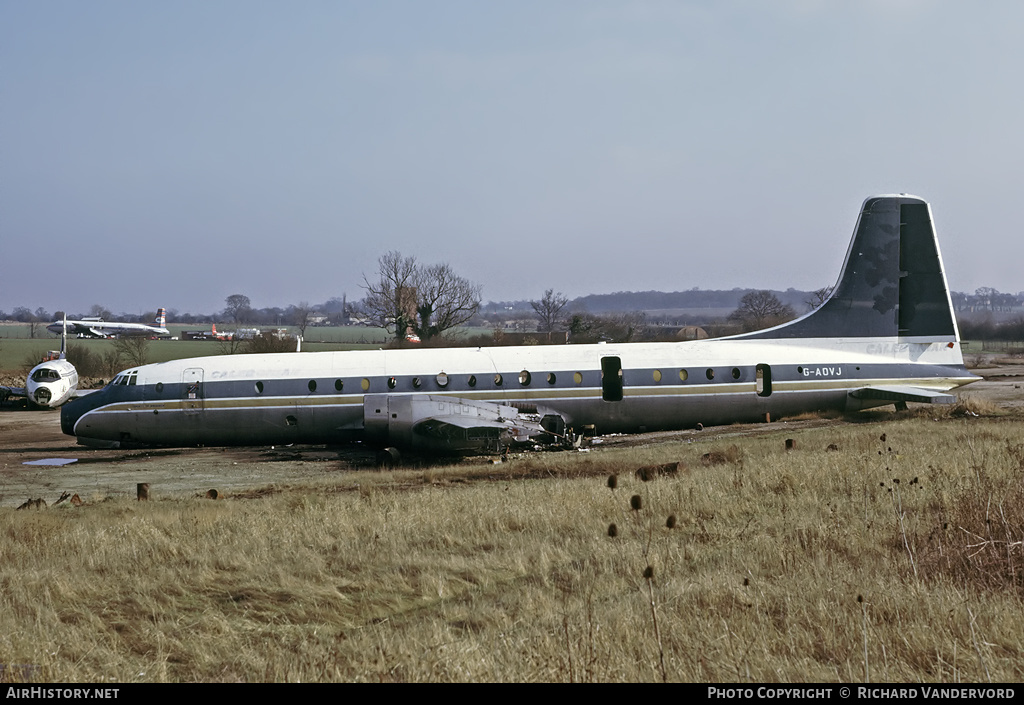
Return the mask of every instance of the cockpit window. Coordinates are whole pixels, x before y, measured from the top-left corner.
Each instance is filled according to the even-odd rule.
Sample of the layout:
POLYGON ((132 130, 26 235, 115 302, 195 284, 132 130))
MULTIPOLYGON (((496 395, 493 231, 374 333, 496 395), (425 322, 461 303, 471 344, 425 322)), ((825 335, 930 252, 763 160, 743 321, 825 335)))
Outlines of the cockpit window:
POLYGON ((50 382, 60 379, 59 371, 49 368, 43 368, 35 371, 32 376, 32 380, 37 383, 42 382, 50 382))
POLYGON ((130 372, 118 374, 111 383, 112 386, 120 385, 131 386, 136 385, 137 379, 137 371, 132 371, 130 372))

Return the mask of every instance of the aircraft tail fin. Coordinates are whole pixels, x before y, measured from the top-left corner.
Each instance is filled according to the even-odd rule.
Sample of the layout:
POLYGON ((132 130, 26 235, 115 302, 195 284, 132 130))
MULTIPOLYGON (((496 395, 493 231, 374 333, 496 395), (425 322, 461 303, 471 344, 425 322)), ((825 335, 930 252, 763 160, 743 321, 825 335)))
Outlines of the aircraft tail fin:
POLYGON ((166 308, 158 308, 156 316, 154 320, 154 325, 162 328, 166 326, 166 308))
POLYGON ((901 195, 869 197, 864 202, 839 280, 828 299, 811 313, 786 324, 736 337, 766 339, 793 338, 859 338, 863 337, 912 338, 934 342, 957 342, 959 337, 934 228, 929 204, 918 197, 901 195))
POLYGON ((65 312, 62 321, 61 344, 59 359, 66 359, 66 352, 67 330, 67 316, 65 312))

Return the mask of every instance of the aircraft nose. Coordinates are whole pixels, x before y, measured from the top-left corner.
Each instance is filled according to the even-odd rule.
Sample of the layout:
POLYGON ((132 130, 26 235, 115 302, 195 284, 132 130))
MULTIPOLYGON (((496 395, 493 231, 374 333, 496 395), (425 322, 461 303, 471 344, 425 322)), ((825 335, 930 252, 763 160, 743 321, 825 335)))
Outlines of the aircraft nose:
POLYGON ((60 408, 61 422, 61 429, 64 434, 73 436, 77 435, 75 431, 75 426, 80 418, 86 413, 99 405, 98 403, 101 391, 81 398, 74 400, 60 408))
POLYGON ((81 414, 76 412, 73 408, 75 402, 73 402, 62 407, 60 412, 61 418, 61 429, 64 434, 69 435, 74 435, 74 426, 81 414))

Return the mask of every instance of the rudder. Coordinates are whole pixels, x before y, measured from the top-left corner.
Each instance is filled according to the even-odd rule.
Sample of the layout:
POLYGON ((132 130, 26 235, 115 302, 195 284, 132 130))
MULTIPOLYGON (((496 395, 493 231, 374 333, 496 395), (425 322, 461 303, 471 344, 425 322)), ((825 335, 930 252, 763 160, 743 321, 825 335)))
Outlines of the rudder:
POLYGON ((773 328, 735 337, 769 339, 786 338, 915 337, 954 342, 958 336, 928 202, 914 196, 874 196, 865 200, 838 283, 830 296, 818 309, 792 322, 773 328))

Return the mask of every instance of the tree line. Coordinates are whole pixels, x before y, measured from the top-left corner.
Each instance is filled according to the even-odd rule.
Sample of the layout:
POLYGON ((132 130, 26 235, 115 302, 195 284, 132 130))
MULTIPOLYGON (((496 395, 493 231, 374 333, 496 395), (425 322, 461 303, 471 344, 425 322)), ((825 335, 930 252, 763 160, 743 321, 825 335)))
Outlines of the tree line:
MULTIPOLYGON (((702 290, 696 288, 680 292, 623 292, 590 295, 571 300, 551 287, 539 299, 481 304, 481 286, 456 273, 448 263, 427 264, 393 250, 379 257, 376 271, 362 278, 363 298, 350 303, 345 295, 312 305, 305 301, 283 307, 253 308, 250 297, 240 293, 226 297, 224 309, 212 314, 196 314, 167 309, 168 322, 176 324, 230 323, 239 326, 295 326, 303 336, 308 325, 344 325, 356 322, 387 329, 396 343, 446 340, 454 329, 462 325, 497 326, 510 319, 535 319, 537 333, 567 332, 575 342, 606 340, 626 341, 652 339, 666 334, 645 311, 733 309, 727 318, 715 313, 696 321, 713 329, 713 334, 743 332, 776 325, 816 307, 828 297, 831 286, 808 293, 790 288, 784 292, 767 290, 702 290)), ((951 297, 964 337, 985 338, 1017 336, 1015 323, 974 318, 970 315, 1013 311, 1024 305, 1024 294, 1002 293, 990 287, 980 287, 973 294, 951 291, 951 297)), ((0 310, 0 320, 12 320, 31 324, 31 337, 36 337, 42 324, 59 319, 63 313, 17 306, 10 314, 0 310)), ((157 313, 116 314, 96 303, 85 313, 68 314, 69 320, 93 316, 109 321, 150 323, 157 313)))

